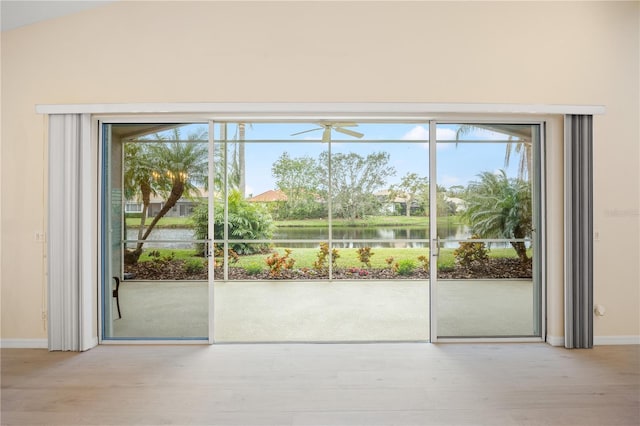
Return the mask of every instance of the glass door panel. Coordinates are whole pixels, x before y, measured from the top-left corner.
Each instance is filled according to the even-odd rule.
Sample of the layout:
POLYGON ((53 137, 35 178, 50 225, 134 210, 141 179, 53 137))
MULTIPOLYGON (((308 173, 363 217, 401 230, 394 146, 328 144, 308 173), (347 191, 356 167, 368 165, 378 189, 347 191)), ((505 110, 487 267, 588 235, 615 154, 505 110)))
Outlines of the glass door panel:
MULTIPOLYGON (((198 238, 195 220, 196 213, 206 207, 208 196, 208 125, 197 123, 145 124, 107 124, 102 128, 105 136, 104 162, 105 194, 103 198, 103 251, 103 339, 208 339, 208 260, 205 254, 205 238, 198 238)), ((205 211, 204 226, 206 230, 207 220, 205 211)))
POLYGON ((539 144, 539 125, 499 124, 437 124, 437 185, 436 198, 438 222, 437 235, 439 247, 437 301, 437 323, 438 337, 538 336, 540 332, 540 280, 534 280, 533 270, 538 260, 532 231, 537 220, 534 207, 538 203, 534 189, 533 155, 539 144))
POLYGON ((215 341, 334 341, 429 340, 428 225, 428 125, 401 123, 343 123, 322 121, 315 123, 216 123, 215 151, 225 175, 215 176, 222 185, 216 192, 216 220, 215 341))

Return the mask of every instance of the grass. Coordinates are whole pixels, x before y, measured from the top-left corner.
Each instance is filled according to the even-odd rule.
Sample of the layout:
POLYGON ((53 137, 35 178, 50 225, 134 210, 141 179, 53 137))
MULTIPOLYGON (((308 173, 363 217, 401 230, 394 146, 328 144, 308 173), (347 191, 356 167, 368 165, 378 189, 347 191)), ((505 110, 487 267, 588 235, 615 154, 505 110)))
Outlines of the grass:
MULTIPOLYGON (((370 258, 372 268, 385 268, 389 265, 384 260, 392 255, 396 261, 402 259, 417 259, 417 257, 423 255, 428 256, 428 249, 415 249, 375 248, 371 251, 375 254, 370 258)), ((295 268, 313 268, 313 265, 317 258, 318 248, 293 248, 290 257, 296 259, 295 268)), ((340 256, 337 261, 338 267, 365 267, 359 260, 355 248, 337 249, 340 256)), ((248 264, 254 264, 260 262, 264 265, 264 260, 267 256, 263 254, 242 256, 239 262, 234 265, 242 267, 248 264)), ((276 248, 275 251, 284 256, 284 248, 276 248)), ((451 259, 453 262, 453 256, 451 253, 451 259)))
MULTIPOLYGON (((358 220, 338 219, 333 219, 331 224, 335 227, 382 227, 386 226, 390 227, 395 226, 412 227, 410 226, 423 227, 429 223, 429 218, 424 216, 413 216, 409 217, 403 216, 373 216, 367 218, 358 220)), ((302 219, 300 220, 289 220, 275 221, 274 224, 278 227, 295 227, 299 228, 328 227, 328 219, 302 219)), ((458 216, 451 216, 449 217, 443 217, 438 219, 438 224, 442 226, 447 225, 457 225, 461 222, 458 216)))
MULTIPOLYGON (((404 260, 413 260, 419 268, 423 265, 418 259, 419 255, 429 257, 429 250, 424 248, 372 248, 373 255, 370 260, 372 268, 381 269, 389 267, 385 259, 393 257, 394 263, 404 260)), ((295 269, 307 268, 311 269, 317 258, 318 248, 293 248, 290 257, 295 258, 295 269)), ((266 270, 265 260, 269 254, 257 254, 253 255, 241 256, 239 262, 231 265, 235 267, 242 267, 248 270, 257 270, 261 267, 266 270)), ((352 248, 337 249, 340 257, 337 262, 338 267, 342 268, 357 267, 365 267, 358 259, 356 249, 352 248)), ((200 256, 196 256, 195 251, 188 249, 155 249, 163 257, 174 254, 176 260, 204 259, 200 256)), ((438 264, 439 268, 447 270, 454 268, 455 260, 453 253, 454 249, 441 249, 438 264)), ((488 254, 490 258, 516 258, 515 250, 508 248, 502 249, 491 249, 488 254)), ((149 255, 150 250, 144 252, 138 261, 143 262, 153 260, 149 255)), ((284 256, 284 248, 277 248, 273 250, 284 256)))
MULTIPOLYGON (((423 227, 429 223, 429 218, 424 216, 373 216, 359 220, 333 219, 332 223, 334 227, 369 227, 398 226, 409 227, 414 226, 419 227, 423 227)), ((274 221, 275 227, 318 228, 328 227, 328 219, 304 219, 302 220, 292 220, 274 221)), ((155 227, 162 228, 189 228, 193 227, 190 217, 163 217, 155 227)), ((439 225, 457 226, 461 222, 458 216, 450 216, 448 217, 442 217, 437 220, 439 225)), ((126 226, 132 228, 137 228, 140 223, 140 218, 126 218, 126 226)), ((147 218, 144 224, 149 225, 154 218, 147 218)))
MULTIPOLYGON (((158 228, 189 228, 193 227, 190 217, 162 217, 155 226, 158 228)), ((126 218, 126 226, 129 228, 135 228, 139 227, 141 218, 126 218)), ((144 225, 148 226, 153 220, 153 218, 147 218, 144 225)))
POLYGON ((183 260, 187 261, 191 259, 203 259, 203 257, 195 255, 195 250, 191 249, 165 249, 151 248, 149 249, 145 249, 139 259, 139 262, 144 262, 151 261, 155 258, 149 255, 149 254, 153 252, 158 252, 161 258, 165 258, 169 257, 173 255, 175 260, 183 260))

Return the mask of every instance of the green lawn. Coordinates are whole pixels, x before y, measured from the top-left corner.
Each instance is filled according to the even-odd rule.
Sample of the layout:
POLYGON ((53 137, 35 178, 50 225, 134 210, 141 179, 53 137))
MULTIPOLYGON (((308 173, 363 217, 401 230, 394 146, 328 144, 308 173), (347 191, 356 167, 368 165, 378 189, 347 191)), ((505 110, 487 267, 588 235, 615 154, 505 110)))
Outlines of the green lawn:
MULTIPOLYGON (((386 248, 374 248, 371 250, 373 254, 370 259, 371 267, 380 269, 388 267, 385 259, 393 257, 395 262, 404 259, 412 259, 416 262, 416 266, 421 265, 418 256, 428 256, 430 250, 411 248, 406 249, 386 248)), ((295 268, 313 268, 313 265, 316 260, 319 249, 315 248, 293 248, 290 257, 296 260, 295 268)), ((357 249, 351 248, 338 249, 339 257, 336 264, 341 268, 354 267, 366 267, 358 260, 357 249)), ((261 263, 266 268, 264 260, 267 256, 262 254, 260 255, 241 256, 240 261, 234 266, 244 266, 261 263)), ((447 265, 453 266, 454 259, 452 254, 453 250, 448 253, 441 252, 441 256, 440 260, 444 266, 447 265)), ((275 249, 279 254, 284 255, 284 247, 275 249)))
POLYGON ((173 257, 174 261, 175 260, 203 259, 203 256, 196 256, 195 250, 191 249, 166 249, 148 248, 150 249, 145 249, 139 259, 139 262, 145 262, 153 260, 155 258, 149 254, 156 252, 160 254, 160 258, 164 258, 173 257))
MULTIPOLYGON (((405 259, 412 259, 418 268, 422 263, 418 259, 418 256, 426 256, 428 260, 429 250, 418 248, 406 248, 402 249, 392 248, 372 248, 371 264, 372 268, 387 268, 386 258, 393 257, 395 262, 405 259)), ((320 249, 314 248, 293 248, 290 257, 295 259, 295 269, 312 268, 320 249)), ((358 259, 356 248, 337 249, 340 256, 337 262, 338 267, 342 268, 355 267, 365 267, 358 259)), ((238 267, 252 267, 262 266, 265 270, 267 267, 265 260, 270 254, 257 254, 253 255, 241 256, 239 262, 232 265, 238 267)), ((176 259, 187 260, 192 258, 199 259, 204 259, 195 255, 195 251, 187 249, 157 249, 161 256, 169 256, 172 252, 176 259)), ((441 249, 438 261, 439 268, 450 269, 454 267, 455 261, 453 253, 454 249, 441 249)), ((516 258, 515 250, 508 248, 503 249, 490 249, 489 258, 516 258)), ((152 250, 147 250, 140 258, 139 262, 145 262, 153 259, 147 254, 152 250)), ((284 248, 278 248, 274 250, 281 255, 285 254, 284 248)))
MULTIPOLYGON (((158 222, 155 227, 162 228, 189 228, 193 226, 190 217, 162 217, 158 222)), ((141 218, 126 218, 126 226, 129 228, 134 228, 139 226, 141 218)), ((147 218, 144 225, 148 226, 153 220, 153 218, 147 218)))
MULTIPOLYGON (((373 216, 361 220, 333 219, 331 224, 335 227, 360 227, 401 226, 418 226, 423 227, 429 223, 429 218, 424 216, 413 216, 409 217, 403 216, 373 216)), ((303 219, 301 220, 291 220, 275 221, 274 224, 278 227, 328 227, 328 219, 303 219)), ((459 217, 455 216, 438 218, 438 224, 442 226, 446 224, 453 225, 458 225, 460 221, 459 217)))
MULTIPOLYGON (((360 220, 334 219, 332 221, 334 227, 365 227, 388 226, 424 226, 429 223, 429 218, 422 216, 375 216, 360 220)), ((295 227, 299 228, 308 227, 314 228, 319 227, 327 227, 328 223, 327 219, 306 219, 302 220, 294 220, 274 221, 275 227, 295 227)), ((189 228, 193 226, 190 217, 162 217, 156 226, 160 228, 189 228)), ((458 216, 451 216, 437 219, 440 226, 449 225, 455 226, 461 222, 458 216)), ((126 223, 127 227, 138 227, 140 223, 140 218, 126 218, 126 223)), ((149 225, 154 218, 147 218, 144 224, 149 225)))

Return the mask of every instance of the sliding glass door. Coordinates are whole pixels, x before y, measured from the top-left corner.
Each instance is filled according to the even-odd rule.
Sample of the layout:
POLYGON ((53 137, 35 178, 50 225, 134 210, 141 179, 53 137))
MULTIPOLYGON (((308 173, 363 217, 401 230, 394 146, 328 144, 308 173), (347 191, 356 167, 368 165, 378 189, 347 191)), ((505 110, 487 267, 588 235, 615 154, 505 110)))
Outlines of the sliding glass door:
POLYGON ((218 168, 215 205, 215 341, 222 342, 292 341, 429 341, 429 316, 428 123, 381 123, 320 121, 316 122, 293 122, 215 123, 215 158, 227 166, 218 168))
POLYGON ((438 246, 437 302, 437 337, 515 337, 540 336, 541 318, 541 284, 538 276, 540 249, 535 229, 540 229, 540 172, 539 168, 540 124, 458 123, 438 123, 436 147, 437 157, 437 190, 435 195, 436 215, 439 226, 434 237, 438 246))
POLYGON ((540 337, 542 324, 541 247, 541 124, 368 121, 210 121, 202 122, 156 122, 103 124, 102 223, 102 335, 104 340, 200 340, 212 342, 423 341, 449 337, 540 337))
MULTIPOLYGON (((103 339, 161 339, 209 340, 209 271, 208 242, 197 237, 194 231, 194 218, 208 205, 209 183, 209 143, 207 123, 156 123, 134 124, 123 123, 103 125, 103 262, 102 310, 103 314, 103 339)), ((208 223, 205 210, 204 227, 208 223)))

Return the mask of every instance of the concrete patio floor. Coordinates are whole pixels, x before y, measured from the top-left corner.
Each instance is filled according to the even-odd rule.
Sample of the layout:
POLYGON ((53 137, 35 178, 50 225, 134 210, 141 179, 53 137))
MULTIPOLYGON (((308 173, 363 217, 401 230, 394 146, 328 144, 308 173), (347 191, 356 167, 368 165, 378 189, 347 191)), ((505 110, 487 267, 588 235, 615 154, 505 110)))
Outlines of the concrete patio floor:
MULTIPOLYGON (((215 342, 272 342, 393 341, 429 341, 429 283, 425 281, 363 281, 306 282, 260 281, 215 283, 215 342)), ((533 303, 532 282, 528 280, 440 280, 438 291, 438 327, 440 336, 530 336, 533 332, 533 303)), ((208 334, 207 283, 191 281, 171 282, 125 281, 120 288, 120 301, 123 318, 113 321, 113 337, 142 338, 205 338, 208 334)))

